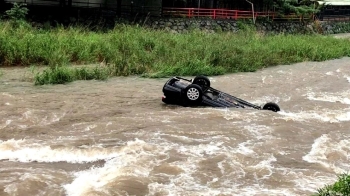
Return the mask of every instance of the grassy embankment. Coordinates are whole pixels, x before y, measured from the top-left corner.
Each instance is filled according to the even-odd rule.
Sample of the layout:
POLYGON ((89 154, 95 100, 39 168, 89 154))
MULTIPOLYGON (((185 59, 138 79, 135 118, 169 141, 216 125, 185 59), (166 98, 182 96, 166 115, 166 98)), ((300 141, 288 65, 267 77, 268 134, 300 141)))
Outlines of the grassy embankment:
POLYGON ((236 34, 230 33, 218 33, 212 34, 196 31, 184 34, 173 34, 163 31, 159 31, 127 26, 119 26, 106 33, 89 31, 82 28, 55 28, 48 30, 40 30, 24 25, 15 28, 8 22, 0 22, 0 66, 19 65, 46 65, 50 67, 42 72, 36 73, 35 84, 50 84, 70 82, 75 80, 104 79, 112 76, 141 75, 148 77, 162 77, 176 75, 217 75, 226 73, 254 71, 266 67, 281 64, 287 64, 304 61, 322 61, 350 55, 350 41, 343 40, 317 35, 274 35, 264 36, 252 31, 245 31, 236 34), (99 63, 104 62, 103 66, 77 68, 77 67, 65 65, 99 63))

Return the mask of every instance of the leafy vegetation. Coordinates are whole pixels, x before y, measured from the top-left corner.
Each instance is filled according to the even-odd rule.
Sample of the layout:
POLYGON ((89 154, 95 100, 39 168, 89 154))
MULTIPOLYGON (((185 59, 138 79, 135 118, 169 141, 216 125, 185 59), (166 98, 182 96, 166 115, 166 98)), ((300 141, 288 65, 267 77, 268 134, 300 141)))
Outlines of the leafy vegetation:
MULTIPOLYGON (((199 74, 210 75, 217 75, 226 73, 255 71, 262 68, 282 64, 287 64, 304 61, 322 61, 350 55, 350 41, 317 35, 261 35, 250 29, 237 33, 224 32, 211 34, 196 30, 182 34, 172 34, 168 32, 145 29, 140 27, 120 25, 107 32, 93 32, 80 27, 71 27, 67 28, 59 27, 46 30, 36 29, 24 24, 14 28, 9 22, 0 22, 0 66, 27 65, 47 65, 51 67, 44 73, 45 77, 39 77, 37 84, 44 84, 44 78, 54 81, 47 76, 56 72, 64 73, 73 72, 74 67, 65 65, 80 64, 102 63, 103 77, 94 77, 95 79, 113 76, 140 75, 148 77, 164 77, 174 75, 195 75, 199 74), (57 68, 62 66, 62 70, 57 68)), ((90 79, 93 71, 86 69, 87 74, 83 77, 78 75, 66 77, 67 81, 72 81, 78 79, 90 79)))
POLYGON ((6 12, 6 17, 11 20, 0 22, 0 66, 29 65, 49 65, 48 69, 35 74, 35 84, 39 85, 46 84, 60 84, 77 80, 87 80, 94 79, 103 80, 112 76, 142 75, 146 77, 163 77, 175 75, 217 75, 226 73, 255 71, 265 67, 281 64, 287 64, 304 61, 322 61, 350 55, 350 45, 348 41, 317 35, 262 35, 257 33, 254 28, 248 25, 238 23, 241 29, 239 33, 222 32, 216 33, 208 33, 194 29, 188 33, 178 34, 155 30, 147 29, 136 26, 118 25, 113 29, 106 32, 91 31, 83 27, 65 27, 59 26, 54 28, 40 29, 34 28, 23 20, 29 11, 21 4, 14 4, 14 7, 6 12), (92 64, 100 63, 104 66, 88 67, 74 67, 73 64, 92 64))
POLYGON ((29 11, 27 7, 26 9, 26 4, 23 4, 13 3, 13 7, 9 10, 5 11, 5 14, 9 19, 14 20, 24 20, 29 11))
POLYGON ((313 195, 316 196, 346 196, 350 195, 350 175, 346 174, 342 174, 338 176, 338 181, 331 185, 328 185, 323 188, 319 189, 317 194, 313 195))
POLYGON ((319 11, 319 8, 315 7, 314 2, 315 1, 309 0, 266 0, 264 1, 273 7, 274 7, 276 11, 282 14, 295 14, 299 15, 310 14, 315 13, 319 11))
POLYGON ((36 73, 35 78, 35 85, 54 84, 63 84, 77 80, 106 80, 108 77, 108 70, 102 67, 95 66, 94 68, 80 67, 82 68, 74 68, 66 66, 53 66, 49 68, 40 73, 36 73))

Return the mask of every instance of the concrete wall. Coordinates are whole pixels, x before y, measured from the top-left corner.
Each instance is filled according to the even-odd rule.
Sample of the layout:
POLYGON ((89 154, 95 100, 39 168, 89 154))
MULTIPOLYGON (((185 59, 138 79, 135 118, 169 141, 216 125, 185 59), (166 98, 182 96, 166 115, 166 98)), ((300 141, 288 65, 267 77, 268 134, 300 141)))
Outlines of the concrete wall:
MULTIPOLYGON (((185 33, 194 29, 205 31, 210 33, 219 32, 237 32, 240 30, 240 26, 238 22, 234 20, 222 20, 200 19, 174 19, 172 18, 168 19, 162 18, 157 19, 153 19, 149 20, 146 24, 149 28, 161 30, 166 30, 173 33, 185 33)), ((260 22, 256 24, 256 29, 261 32, 270 33, 286 33, 290 34, 303 33, 314 33, 327 34, 346 33, 350 33, 350 21, 348 22, 331 22, 311 23, 307 25, 304 25, 300 23, 292 22, 260 22)))

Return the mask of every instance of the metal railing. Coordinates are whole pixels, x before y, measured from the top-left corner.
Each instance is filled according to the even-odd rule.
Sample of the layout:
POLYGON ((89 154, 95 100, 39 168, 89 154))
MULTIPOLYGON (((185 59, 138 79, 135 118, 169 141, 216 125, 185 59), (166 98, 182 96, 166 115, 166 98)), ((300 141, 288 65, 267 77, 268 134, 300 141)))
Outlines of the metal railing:
MULTIPOLYGON (((164 16, 185 17, 189 18, 198 17, 206 17, 215 19, 219 19, 223 18, 228 19, 251 18, 252 18, 253 14, 251 11, 234 10, 222 9, 215 9, 195 8, 170 8, 166 7, 164 8, 163 9, 163 14, 164 16)), ((272 13, 264 12, 254 12, 255 16, 259 15, 260 16, 271 16, 272 18, 272 13)))
POLYGON ((167 8, 163 8, 163 16, 180 17, 192 18, 197 17, 205 17, 215 19, 247 19, 252 18, 250 19, 262 17, 268 18, 272 20, 300 20, 298 21, 305 19, 307 20, 311 18, 311 16, 303 17, 295 14, 287 15, 282 16, 274 12, 269 11, 261 12, 262 11, 256 12, 239 10, 217 9, 194 8, 169 8, 165 7, 167 8))
MULTIPOLYGON (((283 20, 291 21, 314 20, 316 16, 312 15, 301 17, 303 16, 292 14, 283 16, 271 11, 258 11, 256 12, 240 10, 218 9, 194 8, 181 8, 146 6, 136 6, 132 4, 127 5, 122 5, 119 9, 122 15, 128 16, 139 15, 161 16, 168 17, 174 17, 193 18, 198 17, 216 19, 246 19, 267 18, 274 21, 283 20)), ((348 9, 327 9, 318 14, 316 18, 319 20, 330 21, 350 21, 350 8, 348 9)), ((95 0, 82 0, 76 1, 72 0, 72 8, 96 8, 117 11, 118 7, 116 3, 100 3, 95 0)), ((5 0, 5 2, 10 3, 16 2, 19 3, 25 3, 30 6, 62 6, 59 0, 5 0)))

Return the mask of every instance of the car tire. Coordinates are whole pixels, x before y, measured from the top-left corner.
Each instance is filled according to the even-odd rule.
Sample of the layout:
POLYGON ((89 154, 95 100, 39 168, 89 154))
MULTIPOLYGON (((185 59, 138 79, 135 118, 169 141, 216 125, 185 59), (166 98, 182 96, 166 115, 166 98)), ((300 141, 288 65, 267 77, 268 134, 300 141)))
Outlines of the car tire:
POLYGON ((210 87, 210 81, 208 77, 204 76, 196 76, 193 80, 192 84, 196 84, 202 87, 202 88, 206 87, 210 87))
POLYGON ((269 102, 270 103, 266 103, 263 107, 263 110, 269 110, 275 112, 276 112, 280 111, 280 107, 275 103, 269 102))
POLYGON ((200 104, 202 101, 203 92, 201 87, 199 85, 195 84, 190 84, 190 85, 186 87, 183 91, 183 97, 185 101, 186 105, 197 106, 195 105, 200 105, 200 104))

